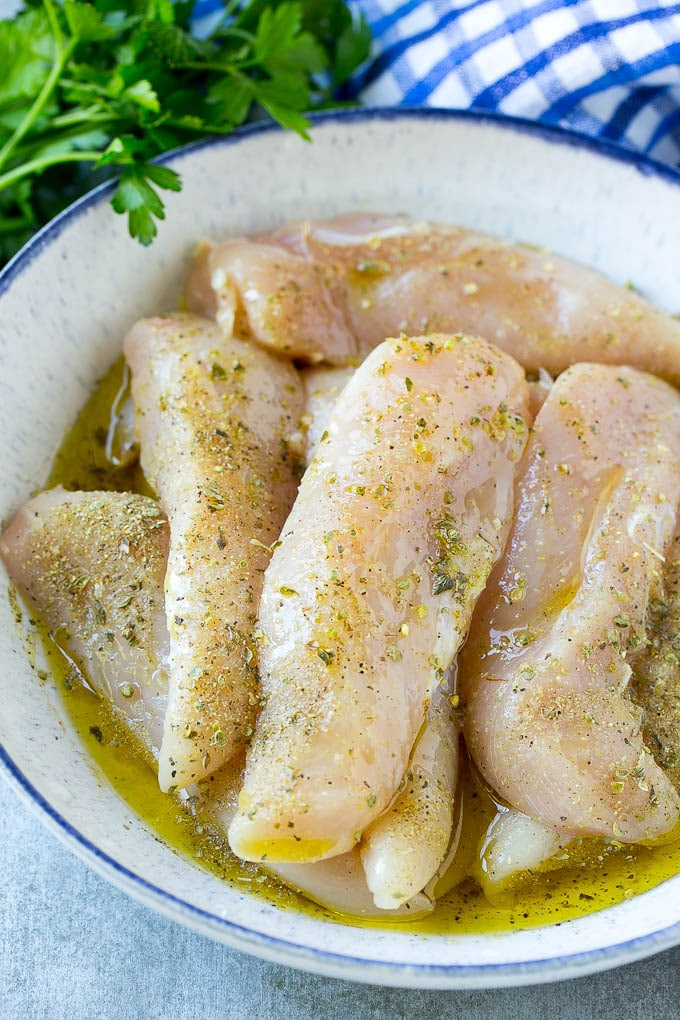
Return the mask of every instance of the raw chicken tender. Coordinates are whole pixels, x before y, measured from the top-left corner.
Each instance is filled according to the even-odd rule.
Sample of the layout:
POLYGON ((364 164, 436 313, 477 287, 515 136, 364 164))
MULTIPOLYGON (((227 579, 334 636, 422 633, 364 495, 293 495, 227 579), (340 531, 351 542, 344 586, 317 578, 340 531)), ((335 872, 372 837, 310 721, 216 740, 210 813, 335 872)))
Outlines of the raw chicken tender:
POLYGON ((459 672, 462 696, 467 703, 465 734, 470 752, 490 786, 513 807, 560 833, 601 836, 627 842, 654 841, 671 832, 678 822, 680 798, 643 743, 640 713, 627 696, 632 664, 644 649, 646 616, 651 593, 658 590, 662 564, 673 534, 680 495, 680 398, 672 388, 650 376, 628 369, 585 364, 573 367, 557 378, 537 419, 519 476, 516 518, 506 551, 479 603, 459 672))
POLYGON ((378 907, 387 908, 404 905, 428 885, 444 860, 456 852, 453 845, 455 796, 457 785, 459 733, 451 712, 445 688, 439 686, 433 692, 427 718, 417 739, 403 781, 403 786, 391 807, 366 830, 360 848, 361 857, 367 884, 378 907))
POLYGON ((249 241, 241 238, 206 247, 189 275, 186 293, 187 307, 223 321, 229 334, 234 324, 257 341, 300 359, 341 363, 368 352, 388 335, 462 331, 482 335, 513 355, 532 373, 544 368, 555 375, 578 360, 630 364, 680 383, 680 324, 628 289, 619 287, 595 271, 548 252, 463 228, 410 220, 402 216, 351 214, 327 221, 296 223, 249 241))
MULTIPOLYGON (((499 811, 488 827, 479 848, 478 865, 474 870, 475 877, 489 898, 504 890, 510 881, 521 875, 525 875, 545 867, 546 863, 566 848, 573 838, 514 809, 499 811)), ((553 862, 558 866, 570 863, 569 854, 561 854, 562 860, 553 862)))
POLYGON ((327 285, 332 274, 321 264, 286 251, 279 244, 237 238, 218 246, 203 245, 190 272, 185 287, 185 303, 190 310, 215 319, 228 336, 235 334, 250 337, 288 357, 315 363, 325 359, 341 365, 357 354, 357 343, 345 319, 344 311, 334 299, 327 285))
POLYGON ((295 496, 297 478, 287 439, 302 411, 302 388, 296 369, 256 347, 225 337, 213 322, 178 314, 139 321, 125 340, 125 352, 132 371, 132 391, 136 407, 142 466, 170 521, 170 545, 165 588, 166 616, 170 638, 168 707, 159 762, 159 782, 162 790, 188 785, 222 765, 251 738, 258 701, 257 676, 251 637, 270 545, 276 540, 295 496))
POLYGON ((58 487, 34 498, 17 513, 0 540, 0 552, 12 579, 49 628, 54 639, 76 665, 85 681, 126 716, 133 732, 154 755, 159 754, 167 697, 167 636, 163 600, 163 586, 169 535, 166 521, 157 503, 140 495, 103 492, 68 492, 58 487))
POLYGON ((391 902, 386 909, 380 909, 368 888, 358 847, 347 853, 314 863, 287 863, 265 864, 266 870, 281 880, 287 885, 301 892, 309 898, 332 910, 357 917, 412 919, 430 913, 434 906, 434 899, 420 889, 411 897, 401 902, 391 902))
POLYGON ((527 386, 518 363, 481 339, 436 336, 386 341, 367 358, 341 394, 267 570, 260 608, 260 666, 265 702, 249 754, 239 812, 229 831, 232 848, 242 858, 277 862, 318 860, 349 851, 397 794, 430 701, 465 636, 474 604, 502 547, 511 521, 515 465, 526 443, 527 386))

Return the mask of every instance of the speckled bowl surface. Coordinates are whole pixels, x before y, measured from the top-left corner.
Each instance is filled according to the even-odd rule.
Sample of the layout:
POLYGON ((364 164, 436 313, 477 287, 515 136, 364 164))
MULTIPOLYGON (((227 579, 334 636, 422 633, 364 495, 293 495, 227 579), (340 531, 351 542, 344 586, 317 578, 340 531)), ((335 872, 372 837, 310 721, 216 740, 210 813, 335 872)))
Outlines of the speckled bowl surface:
MULTIPOLYGON (((100 375, 118 354, 123 335, 137 317, 174 307, 194 243, 204 237, 254 232, 292 219, 327 216, 347 210, 404 211, 423 218, 461 223, 547 247, 601 269, 620 282, 632 280, 650 299, 672 312, 680 312, 680 175, 575 136, 514 121, 432 111, 363 111, 318 119, 311 144, 275 129, 258 128, 176 153, 168 162, 183 174, 184 191, 167 199, 167 218, 153 247, 145 250, 128 239, 124 220, 110 213, 108 187, 92 193, 45 228, 0 276, 0 428, 5 452, 0 467, 0 516, 6 520, 45 479, 59 441, 100 375)), ((74 852, 118 887, 163 914, 240 950, 311 971, 372 983, 424 987, 487 987, 555 980, 623 964, 680 942, 680 876, 621 905, 557 926, 490 936, 425 936, 394 930, 353 929, 276 908, 235 891, 159 841, 96 770, 50 684, 39 685, 28 661, 6 597, 0 598, 0 770, 74 852)))

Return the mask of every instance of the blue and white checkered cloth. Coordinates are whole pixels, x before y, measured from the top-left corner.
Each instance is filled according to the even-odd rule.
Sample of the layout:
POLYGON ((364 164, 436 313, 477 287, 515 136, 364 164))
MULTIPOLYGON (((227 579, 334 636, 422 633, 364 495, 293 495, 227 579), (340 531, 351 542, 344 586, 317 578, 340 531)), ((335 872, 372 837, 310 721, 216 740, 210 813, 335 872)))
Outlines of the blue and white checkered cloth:
MULTIPOLYGON (((374 42, 370 60, 346 87, 344 95, 370 105, 407 105, 495 111, 562 126, 613 141, 674 166, 680 166, 680 4, 666 0, 410 0, 348 0, 353 8, 364 13, 373 31, 374 42)), ((199 0, 197 13, 205 14, 218 5, 210 0, 199 0)))
POLYGON ((350 85, 351 96, 369 104, 427 106, 495 111, 566 127, 625 145, 674 166, 680 166, 680 3, 655 0, 411 0, 354 0, 353 7, 362 10, 372 28, 375 40, 371 60, 350 85))

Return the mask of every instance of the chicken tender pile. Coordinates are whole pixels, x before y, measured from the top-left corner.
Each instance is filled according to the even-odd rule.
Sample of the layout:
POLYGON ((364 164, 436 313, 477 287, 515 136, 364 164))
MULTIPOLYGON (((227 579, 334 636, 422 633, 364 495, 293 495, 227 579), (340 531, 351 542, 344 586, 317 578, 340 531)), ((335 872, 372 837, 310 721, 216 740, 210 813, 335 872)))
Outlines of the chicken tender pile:
POLYGON ((132 389, 116 421, 127 433, 116 446, 139 460, 152 495, 46 490, 21 508, 0 539, 0 553, 15 584, 98 694, 113 705, 154 762, 162 791, 200 802, 201 783, 211 776, 213 793, 199 808, 242 860, 253 861, 316 901, 346 914, 396 918, 426 913, 451 882, 472 874, 490 895, 522 875, 567 861, 584 839, 650 845, 680 837, 679 513, 680 482, 680 323, 594 272, 556 256, 468 230, 394 217, 357 214, 202 246, 187 279, 184 311, 134 324, 124 343, 132 389), (482 832, 473 862, 461 852, 460 774, 464 756, 498 802, 498 814, 482 832))

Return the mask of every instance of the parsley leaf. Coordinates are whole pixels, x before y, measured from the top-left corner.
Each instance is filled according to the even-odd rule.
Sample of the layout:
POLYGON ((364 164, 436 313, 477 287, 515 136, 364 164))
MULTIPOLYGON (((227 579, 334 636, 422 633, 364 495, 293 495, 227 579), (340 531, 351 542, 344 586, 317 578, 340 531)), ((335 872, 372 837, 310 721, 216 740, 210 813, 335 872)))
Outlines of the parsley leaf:
POLYGON ((125 167, 120 177, 118 187, 111 203, 117 213, 128 213, 130 234, 144 245, 149 245, 157 233, 155 219, 164 220, 164 204, 151 182, 162 188, 177 191, 181 188, 179 176, 168 168, 141 163, 135 163, 125 167))
POLYGON ((76 0, 64 0, 64 9, 65 17, 71 36, 75 39, 83 41, 100 41, 111 38, 116 34, 114 28, 105 22, 103 14, 97 10, 96 6, 76 0))
POLYGON ((0 66, 3 70, 2 83, 0 91, 0 110, 9 108, 10 104, 24 97, 32 98, 38 93, 48 75, 50 62, 54 59, 55 51, 48 20, 44 12, 40 10, 31 10, 15 20, 0 21, 0 66))

